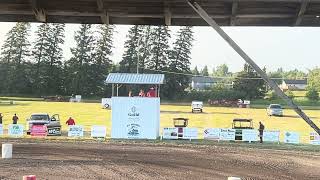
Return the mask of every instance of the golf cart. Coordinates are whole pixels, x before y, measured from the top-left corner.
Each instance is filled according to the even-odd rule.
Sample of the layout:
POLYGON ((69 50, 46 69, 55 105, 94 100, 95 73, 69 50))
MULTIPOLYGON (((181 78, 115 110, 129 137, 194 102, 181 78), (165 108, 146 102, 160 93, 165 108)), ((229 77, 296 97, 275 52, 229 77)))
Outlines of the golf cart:
POLYGON ((202 113, 203 111, 203 102, 201 101, 192 101, 192 106, 191 104, 192 108, 192 113, 197 112, 198 112, 202 113))
POLYGON ((242 130, 245 129, 254 129, 253 126, 253 124, 252 119, 243 119, 237 118, 239 119, 233 119, 232 128, 236 130, 235 136, 235 140, 242 140, 242 130))

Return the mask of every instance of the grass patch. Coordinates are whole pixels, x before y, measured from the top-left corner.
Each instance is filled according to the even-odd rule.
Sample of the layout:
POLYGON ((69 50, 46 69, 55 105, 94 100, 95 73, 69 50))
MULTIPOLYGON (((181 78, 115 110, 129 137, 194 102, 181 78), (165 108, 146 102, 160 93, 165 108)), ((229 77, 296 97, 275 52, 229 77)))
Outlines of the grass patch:
POLYGON ((0 97, 0 102, 3 101, 41 101, 45 100, 43 98, 29 97, 14 97, 2 96, 4 97, 0 97))
MULTIPOLYGON (((284 109, 284 117, 271 117, 267 116, 265 108, 258 109, 252 108, 245 109, 239 108, 215 107, 204 107, 204 113, 191 113, 191 105, 161 105, 160 124, 160 132, 161 134, 164 127, 173 127, 173 118, 180 117, 184 117, 189 118, 188 127, 195 127, 199 129, 199 138, 203 138, 203 130, 206 128, 232 128, 232 120, 235 118, 249 118, 253 119, 254 126, 257 130, 259 121, 262 121, 265 125, 267 130, 281 130, 281 140, 283 139, 285 131, 293 131, 301 133, 301 143, 309 143, 309 133, 313 131, 306 122, 299 117, 292 109, 284 109)), ((10 106, 8 105, 0 106, 0 111, 4 116, 3 121, 5 128, 11 123, 13 114, 16 113, 19 117, 19 124, 26 125, 26 119, 33 113, 45 112, 51 115, 56 114, 60 114, 60 117, 63 131, 67 131, 67 126, 65 122, 70 115, 75 119, 76 124, 83 125, 86 131, 90 131, 91 125, 103 125, 107 127, 107 137, 111 136, 111 110, 102 109, 100 103, 80 103, 58 102, 25 101, 19 101, 16 106, 10 106)), ((320 110, 305 110, 305 113, 320 127, 320 110)), ((62 139, 67 137, 62 136, 62 139)))

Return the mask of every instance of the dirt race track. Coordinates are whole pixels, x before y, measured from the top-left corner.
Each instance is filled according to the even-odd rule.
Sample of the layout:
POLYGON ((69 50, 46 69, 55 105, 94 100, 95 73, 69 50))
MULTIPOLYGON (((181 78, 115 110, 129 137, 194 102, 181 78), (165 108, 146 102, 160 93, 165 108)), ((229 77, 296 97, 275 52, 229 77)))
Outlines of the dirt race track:
POLYGON ((235 176, 246 179, 320 179, 320 152, 314 152, 249 148, 230 146, 200 145, 185 144, 181 145, 153 143, 134 143, 108 142, 104 143, 90 142, 35 142, 13 141, 14 159, 0 159, 0 179, 22 179, 22 175, 32 174, 36 175, 38 179, 198 179, 227 179, 228 176, 235 176))

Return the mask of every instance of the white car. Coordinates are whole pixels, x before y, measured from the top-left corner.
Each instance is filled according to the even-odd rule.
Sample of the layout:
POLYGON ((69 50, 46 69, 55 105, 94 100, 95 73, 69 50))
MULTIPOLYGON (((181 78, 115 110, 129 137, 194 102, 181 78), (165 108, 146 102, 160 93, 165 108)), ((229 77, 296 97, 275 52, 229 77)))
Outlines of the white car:
POLYGON ((270 116, 283 116, 283 109, 281 105, 279 104, 270 104, 267 109, 267 115, 270 116))
POLYGON ((201 101, 192 101, 192 106, 191 104, 192 108, 192 113, 197 112, 201 112, 202 114, 203 110, 203 102, 201 101))

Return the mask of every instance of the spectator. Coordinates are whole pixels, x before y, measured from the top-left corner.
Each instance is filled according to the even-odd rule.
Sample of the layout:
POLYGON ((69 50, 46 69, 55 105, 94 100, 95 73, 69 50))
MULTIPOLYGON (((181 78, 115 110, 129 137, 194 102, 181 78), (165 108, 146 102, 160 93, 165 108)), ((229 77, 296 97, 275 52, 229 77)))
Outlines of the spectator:
POLYGON ((143 89, 141 89, 139 93, 139 97, 145 97, 145 94, 143 89))
POLYGON ((130 90, 128 95, 129 97, 133 97, 132 91, 130 90))
POLYGON ((19 119, 17 115, 15 113, 12 119, 13 120, 13 124, 17 124, 17 122, 19 119))
POLYGON ((0 113, 0 124, 2 124, 2 122, 3 118, 2 113, 0 113))
POLYGON ((155 87, 151 87, 148 92, 147 95, 147 97, 156 97, 156 92, 154 88, 155 87))
POLYGON ((260 143, 263 143, 263 134, 265 127, 260 120, 259 125, 259 131, 260 143))
POLYGON ((66 123, 68 126, 71 125, 75 125, 75 121, 72 117, 68 117, 70 118, 66 121, 66 123))

